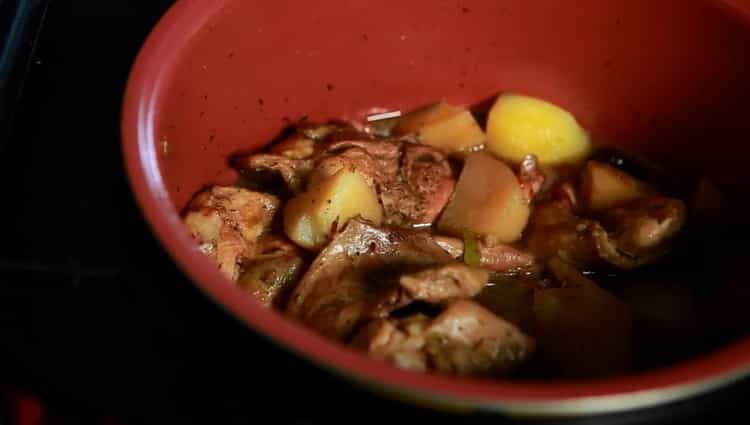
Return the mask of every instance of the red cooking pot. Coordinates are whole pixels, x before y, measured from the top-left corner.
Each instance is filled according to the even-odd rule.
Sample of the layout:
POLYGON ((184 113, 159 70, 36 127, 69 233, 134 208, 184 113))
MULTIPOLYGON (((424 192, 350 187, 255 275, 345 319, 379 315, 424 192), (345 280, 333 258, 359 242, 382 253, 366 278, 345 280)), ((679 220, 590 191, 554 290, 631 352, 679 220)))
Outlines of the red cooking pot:
POLYGON ((574 381, 522 381, 469 379, 411 373, 380 363, 324 338, 256 302, 221 275, 211 260, 201 253, 182 224, 179 212, 203 185, 232 183, 236 177, 226 160, 232 152, 262 147, 288 123, 305 115, 313 119, 360 118, 374 107, 406 110, 442 97, 454 103, 472 104, 500 91, 521 92, 551 101, 570 110, 597 140, 627 147, 667 162, 678 170, 699 169, 712 174, 737 200, 748 199, 745 187, 750 126, 750 34, 748 1, 670 0, 576 1, 440 0, 319 2, 226 0, 180 0, 160 22, 144 46, 134 66, 125 97, 123 120, 123 148, 130 181, 139 203, 154 232, 187 275, 212 298, 254 330, 305 358, 366 386, 403 399, 462 409, 492 409, 516 415, 566 415, 610 412, 652 405, 705 392, 750 373, 750 337, 697 359, 658 370, 618 378, 574 381))

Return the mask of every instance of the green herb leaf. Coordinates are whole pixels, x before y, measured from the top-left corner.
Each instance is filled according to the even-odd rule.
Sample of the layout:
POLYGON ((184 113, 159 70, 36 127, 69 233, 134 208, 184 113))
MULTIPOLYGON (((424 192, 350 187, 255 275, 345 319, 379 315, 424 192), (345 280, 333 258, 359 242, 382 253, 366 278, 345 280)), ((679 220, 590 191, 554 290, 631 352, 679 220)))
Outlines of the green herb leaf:
POLYGON ((463 231, 464 246, 464 250, 463 259, 465 264, 471 267, 476 268, 480 268, 480 259, 481 257, 479 247, 479 243, 475 235, 468 231, 463 231))

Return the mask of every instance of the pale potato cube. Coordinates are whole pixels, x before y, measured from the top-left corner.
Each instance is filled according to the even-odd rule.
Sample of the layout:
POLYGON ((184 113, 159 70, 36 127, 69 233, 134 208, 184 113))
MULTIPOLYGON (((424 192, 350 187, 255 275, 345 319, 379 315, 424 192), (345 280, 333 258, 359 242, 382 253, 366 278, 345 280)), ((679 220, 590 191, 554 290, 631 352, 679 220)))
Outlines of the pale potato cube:
POLYGON ((349 219, 358 216, 370 221, 377 225, 382 222, 382 208, 379 203, 376 191, 368 185, 364 177, 354 171, 343 169, 333 175, 322 180, 307 191, 288 201, 284 210, 284 230, 288 237, 300 246, 312 250, 317 250, 327 243, 332 232, 337 228, 343 227, 349 219))
POLYGON ((648 195, 651 191, 649 186, 620 170, 607 164, 595 161, 588 161, 581 174, 580 193, 582 201, 589 211, 596 213, 622 205, 648 195))
POLYGON ((460 112, 462 108, 455 106, 443 101, 421 107, 417 109, 407 112, 399 118, 397 123, 393 129, 393 134, 401 136, 409 134, 414 134, 427 124, 447 118, 460 112))
POLYGON ((489 112, 487 126, 487 148, 498 157, 516 163, 520 163, 527 154, 535 154, 542 165, 555 165, 573 163, 583 160, 589 154, 591 147, 589 136, 570 113, 551 103, 531 97, 513 94, 500 95, 489 112))
POLYGON ((518 240, 528 220, 530 208, 524 197, 518 181, 514 173, 507 165, 485 153, 470 153, 467 157, 453 196, 449 202, 438 224, 438 230, 451 235, 461 236, 465 230, 475 234, 488 235, 503 243, 509 243, 518 240))
POLYGON ((464 108, 441 102, 408 113, 401 118, 394 129, 394 135, 399 136, 412 135, 421 143, 449 151, 459 152, 480 145, 485 141, 485 134, 470 111, 464 108))

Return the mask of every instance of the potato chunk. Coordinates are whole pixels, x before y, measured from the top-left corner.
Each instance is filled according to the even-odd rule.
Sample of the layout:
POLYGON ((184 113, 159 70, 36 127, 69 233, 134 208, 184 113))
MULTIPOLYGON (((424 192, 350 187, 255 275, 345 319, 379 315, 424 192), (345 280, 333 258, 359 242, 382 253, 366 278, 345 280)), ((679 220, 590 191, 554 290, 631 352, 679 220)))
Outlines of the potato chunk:
POLYGON ((647 185, 624 172, 607 164, 595 161, 588 161, 581 174, 580 192, 584 205, 592 212, 601 212, 627 203, 648 195, 651 191, 647 185))
POLYGON ((393 132, 397 136, 413 135, 419 142, 449 151, 462 151, 474 146, 479 145, 485 141, 485 134, 469 110, 443 102, 441 102, 407 113, 400 119, 393 132))
POLYGON ((333 175, 322 180, 307 191, 295 197, 288 202, 284 210, 284 230, 288 237, 300 246, 312 250, 318 250, 326 243, 335 227, 341 227, 351 218, 359 216, 376 224, 380 224, 382 220, 382 209, 375 190, 367 184, 366 179, 356 172, 348 169, 342 169, 333 175))
POLYGON ((588 155, 591 146, 589 137, 570 113, 552 104, 536 98, 512 94, 500 95, 489 112, 487 126, 487 146, 492 153, 499 157, 515 163, 520 163, 527 154, 535 154, 542 165, 555 165, 580 161, 588 155))
POLYGON ((467 157, 452 198, 449 202, 438 224, 439 230, 450 235, 461 236, 465 231, 494 237, 499 242, 508 243, 518 240, 528 220, 530 209, 524 197, 518 181, 512 170, 505 164, 484 153, 471 153, 467 157))

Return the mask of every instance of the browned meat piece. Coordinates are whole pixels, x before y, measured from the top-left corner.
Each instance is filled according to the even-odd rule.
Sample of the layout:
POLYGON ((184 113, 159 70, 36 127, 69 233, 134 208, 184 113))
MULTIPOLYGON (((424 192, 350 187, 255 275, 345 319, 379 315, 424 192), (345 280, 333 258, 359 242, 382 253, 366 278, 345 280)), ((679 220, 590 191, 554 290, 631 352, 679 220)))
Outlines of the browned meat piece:
POLYGON ((532 211, 525 233, 525 239, 527 247, 539 260, 544 261, 554 257, 558 257, 579 268, 584 268, 599 262, 593 235, 603 230, 597 222, 579 217, 574 213, 574 201, 575 191, 563 190, 564 185, 553 196, 551 200, 538 204, 532 211))
POLYGON ((254 296, 263 304, 267 306, 282 307, 291 288, 299 279, 304 271, 304 261, 301 252, 297 246, 283 238, 271 237, 260 242, 260 246, 254 258, 243 261, 242 266, 242 271, 238 280, 238 285, 254 296))
POLYGON ((368 182, 377 190, 384 209, 386 223, 406 227, 429 225, 435 220, 447 203, 454 189, 455 181, 452 170, 445 155, 432 147, 394 141, 345 140, 327 143, 315 161, 314 170, 310 176, 310 184, 332 175, 344 167, 350 167, 364 176, 368 182))
POLYGON ((312 186, 321 181, 336 174, 339 171, 346 168, 354 171, 363 176, 370 186, 375 187, 377 181, 380 181, 380 171, 375 160, 364 150, 359 148, 352 148, 337 154, 326 154, 317 159, 314 169, 310 175, 309 181, 309 185, 312 186))
POLYGON ((364 150, 376 160, 381 161, 380 165, 389 170, 385 174, 395 174, 398 169, 398 164, 393 163, 398 160, 401 154, 401 143, 394 141, 355 140, 338 140, 325 144, 325 152, 332 154, 339 153, 351 148, 359 148, 364 150))
POLYGON ((320 150, 318 142, 333 132, 338 131, 339 127, 330 123, 322 125, 301 125, 295 132, 285 139, 270 146, 266 152, 238 156, 233 159, 233 166, 241 172, 267 173, 279 175, 292 193, 298 193, 304 190, 307 179, 315 164, 314 159, 320 150))
POLYGON ((387 184, 394 179, 398 169, 399 148, 397 144, 386 142, 362 141, 345 141, 332 143, 325 147, 323 153, 316 158, 314 170, 310 176, 309 184, 313 184, 333 175, 344 167, 356 171, 363 176, 372 187, 377 188, 387 184))
POLYGON ((432 320, 422 314, 403 319, 382 319, 371 322, 354 338, 353 345, 367 351, 370 356, 393 364, 401 368, 414 371, 434 371, 440 373, 462 375, 502 375, 510 372, 519 365, 525 362, 536 346, 534 341, 525 335, 515 326, 499 318, 473 301, 459 300, 448 306, 442 313, 432 320))
POLYGON ((261 153, 242 157, 236 157, 234 161, 235 166, 241 171, 248 170, 256 172, 263 171, 279 175, 284 181, 289 189, 293 193, 298 193, 303 190, 306 179, 308 175, 313 169, 313 161, 309 159, 295 159, 281 155, 261 153))
POLYGON ((184 220, 189 230, 198 242, 201 250, 215 260, 220 270, 231 279, 237 279, 239 272, 239 263, 242 257, 253 257, 258 247, 257 240, 268 232, 273 218, 280 206, 280 201, 274 196, 240 188, 215 186, 197 195, 190 204, 184 220))
POLYGON ((597 249, 597 242, 602 235, 606 236, 606 233, 597 222, 581 219, 572 223, 546 227, 536 227, 531 230, 527 238, 528 247, 534 255, 542 259, 547 259, 557 256, 580 268, 587 268, 601 263, 597 249))
POLYGON ((675 199, 658 196, 650 196, 605 213, 602 219, 602 223, 578 217, 573 214, 571 202, 565 199, 549 201, 536 207, 529 221, 526 238, 527 245, 533 254, 542 259, 548 259, 556 256, 578 268, 607 264, 623 269, 631 269, 655 262, 664 256, 669 250, 675 235, 682 229, 687 217, 687 208, 683 202, 675 199))
POLYGON ((558 257, 580 268, 586 268, 601 262, 597 248, 597 241, 606 233, 597 222, 581 218, 575 215, 570 201, 566 196, 537 205, 533 211, 528 224, 525 238, 528 249, 539 259, 544 261, 553 257, 558 257))
POLYGON ((474 269, 460 263, 453 263, 431 268, 411 274, 403 275, 400 279, 400 286, 411 299, 419 300, 434 304, 440 304, 457 299, 473 297, 479 293, 487 283, 489 274, 486 270, 474 269))
POLYGON ((343 140, 366 140, 371 137, 360 123, 352 122, 332 121, 324 124, 304 123, 297 126, 297 131, 302 135, 317 142, 343 140))
POLYGON ((602 259, 619 268, 628 269, 637 267, 654 262, 663 257, 670 249, 675 236, 681 231, 687 219, 688 212, 685 203, 679 200, 660 196, 653 196, 643 198, 625 206, 608 211, 603 218, 603 224, 613 232, 608 235, 601 231, 597 236, 597 250, 602 259))
POLYGON ((433 223, 444 208, 453 192, 455 185, 455 178, 447 158, 444 154, 432 147, 410 143, 404 143, 403 156, 401 160, 401 169, 396 178, 381 187, 379 193, 386 217, 386 222, 403 227, 416 227, 427 226, 433 223))
POLYGON ((443 153, 429 146, 409 143, 405 145, 402 166, 403 178, 411 193, 413 201, 409 202, 405 199, 394 203, 398 207, 400 213, 408 211, 407 216, 412 225, 430 224, 434 222, 447 204, 454 190, 456 181, 447 158, 443 153))
POLYGON ((353 339, 352 345, 367 352, 370 357, 390 363, 402 369, 418 372, 424 372, 428 371, 429 362, 428 355, 425 349, 426 343, 426 330, 429 326, 430 320, 426 315, 417 314, 403 319, 376 319, 365 326, 353 339))
MULTIPOLYGON (((532 254, 506 244, 496 243, 490 243, 480 240, 478 243, 480 258, 480 267, 484 269, 496 272, 509 272, 532 269, 536 266, 536 261, 532 254)), ((462 240, 457 238, 441 236, 436 236, 434 241, 452 256, 457 259, 462 257, 464 250, 464 244, 462 240)))
POLYGON ((282 141, 273 145, 269 148, 268 153, 275 155, 279 155, 290 159, 297 160, 307 159, 311 157, 315 154, 315 146, 316 142, 300 134, 293 134, 293 135, 282 141))
POLYGON ((347 338, 355 327, 372 318, 385 317, 392 311, 409 303, 413 300, 398 284, 401 275, 420 271, 432 266, 454 263, 454 259, 442 250, 427 233, 391 228, 377 228, 354 218, 346 226, 317 257, 293 292, 287 310, 289 315, 307 324, 325 335, 341 339, 347 338))
POLYGON ((430 337, 426 348, 436 369, 441 372, 455 373, 461 375, 505 374, 526 360, 535 348, 534 340, 521 332, 518 328, 496 316, 473 301, 462 300, 454 303, 434 320, 428 330, 430 337))
POLYGON ((524 157, 520 165, 518 179, 525 198, 529 202, 533 201, 536 196, 543 188, 545 181, 545 175, 540 168, 537 156, 530 154, 524 157))
POLYGON ((336 123, 317 124, 313 123, 301 123, 296 126, 296 130, 305 137, 316 142, 325 140, 332 134, 343 130, 343 125, 336 123))

